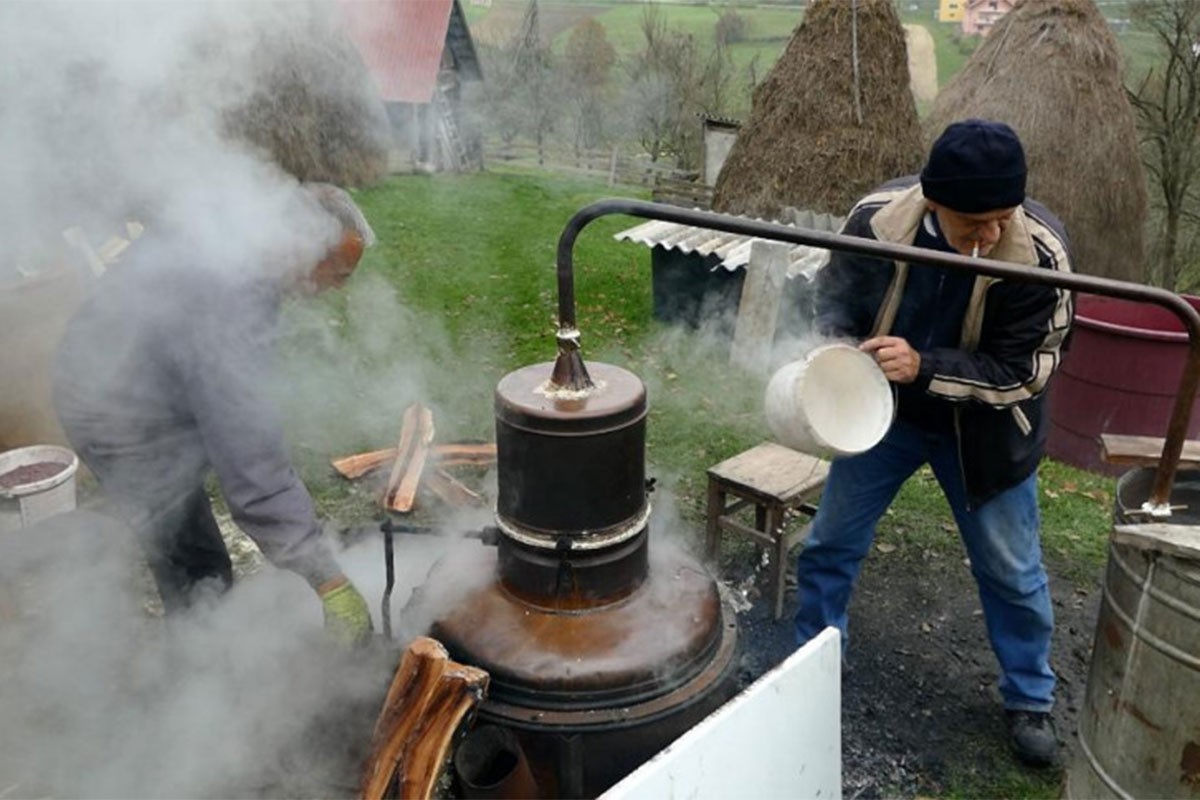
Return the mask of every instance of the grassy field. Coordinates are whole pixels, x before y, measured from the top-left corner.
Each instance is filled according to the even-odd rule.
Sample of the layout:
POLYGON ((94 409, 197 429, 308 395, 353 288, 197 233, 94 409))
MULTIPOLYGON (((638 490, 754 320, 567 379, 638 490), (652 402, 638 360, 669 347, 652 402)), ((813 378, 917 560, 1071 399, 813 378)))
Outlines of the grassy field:
MULTIPOLYGON (((320 382, 324 402, 293 414, 307 482, 315 486, 324 511, 333 517, 367 519, 376 513, 369 498, 330 476, 329 456, 392 445, 404 405, 418 399, 436 408, 439 440, 492 437, 492 390, 504 373, 527 364, 553 360, 556 296, 553 253, 563 224, 583 205, 615 192, 601 183, 511 172, 472 175, 400 176, 357 195, 380 237, 346 291, 323 300, 313 318, 292 314, 288 344, 294 387, 320 382)), ((694 536, 702 529, 705 468, 768 437, 761 410, 764 380, 729 367, 725 343, 652 320, 649 252, 638 245, 614 242, 612 235, 637 220, 608 216, 586 227, 576 246, 576 291, 585 357, 629 368, 646 382, 652 408, 648 428, 648 460, 661 485, 673 489, 682 525, 694 536)), ((1085 575, 1103 562, 1103 547, 1111 521, 1111 481, 1048 461, 1041 470, 1047 557, 1085 575)), ((902 546, 959 548, 950 513, 930 473, 909 482, 879 531, 882 540, 902 546)), ((295 398, 298 403, 314 394, 297 389, 295 398)))
MULTIPOLYGON (((744 73, 751 61, 756 59, 756 72, 760 80, 780 56, 794 28, 802 21, 804 11, 795 7, 763 6, 733 2, 706 5, 663 2, 658 6, 671 29, 694 35, 701 42, 712 42, 716 23, 722 13, 732 8, 748 22, 748 40, 730 46, 731 56, 739 72, 744 73)), ((605 26, 608 38, 620 55, 631 53, 640 46, 643 3, 615 0, 539 0, 539 15, 543 29, 556 52, 561 52, 572 26, 591 15, 605 26)), ((896 3, 903 23, 924 25, 930 32, 935 42, 939 85, 944 86, 960 69, 978 45, 978 39, 956 37, 957 23, 939 23, 935 17, 936 4, 928 0, 896 3)), ((469 24, 488 30, 489 21, 507 29, 516 25, 527 6, 527 0, 495 0, 491 8, 466 6, 469 24)), ((1132 79, 1143 73, 1154 60, 1153 44, 1148 35, 1131 30, 1117 34, 1128 74, 1132 79)), ((1100 10, 1110 19, 1126 19, 1128 10, 1119 3, 1103 3, 1100 10)), ((737 106, 727 112, 734 116, 748 114, 748 98, 739 98, 737 106)))

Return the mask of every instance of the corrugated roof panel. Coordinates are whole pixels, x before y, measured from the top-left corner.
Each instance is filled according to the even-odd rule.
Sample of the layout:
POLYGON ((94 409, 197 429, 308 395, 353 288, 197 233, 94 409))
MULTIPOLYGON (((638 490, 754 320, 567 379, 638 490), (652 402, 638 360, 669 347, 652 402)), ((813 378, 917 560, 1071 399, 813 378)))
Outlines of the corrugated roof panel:
POLYGON ((453 0, 340 0, 339 5, 348 32, 375 81, 382 99, 387 102, 428 103, 432 99, 444 49, 453 0))
MULTIPOLYGON (((645 222, 613 235, 618 241, 633 241, 643 245, 705 256, 714 255, 720 259, 720 266, 732 272, 749 264, 752 243, 756 237, 657 220, 645 222)), ((828 260, 828 251, 823 248, 815 248, 804 245, 795 245, 789 249, 788 278, 802 275, 811 279, 816 270, 828 260)), ((795 212, 797 217, 808 224, 793 226, 819 230, 839 230, 843 220, 828 214, 814 214, 810 212, 795 212)))
POLYGON ((728 241, 728 234, 701 229, 697 233, 696 242, 697 240, 696 251, 706 256, 715 252, 728 241))
POLYGON ((733 271, 746 265, 749 261, 752 239, 743 238, 731 242, 730 246, 724 254, 723 264, 728 270, 733 271))
POLYGON ((684 238, 678 242, 677 248, 689 252, 693 252, 706 257, 711 251, 712 247, 713 235, 711 231, 692 228, 684 232, 684 238))
POLYGON ((692 252, 691 248, 687 246, 692 238, 695 234, 697 229, 689 226, 676 225, 674 230, 665 232, 658 240, 657 245, 666 249, 680 249, 684 252, 692 252))
POLYGON ((673 229, 674 223, 658 220, 652 220, 620 232, 613 237, 619 240, 627 240, 653 247, 658 241, 663 231, 673 229))

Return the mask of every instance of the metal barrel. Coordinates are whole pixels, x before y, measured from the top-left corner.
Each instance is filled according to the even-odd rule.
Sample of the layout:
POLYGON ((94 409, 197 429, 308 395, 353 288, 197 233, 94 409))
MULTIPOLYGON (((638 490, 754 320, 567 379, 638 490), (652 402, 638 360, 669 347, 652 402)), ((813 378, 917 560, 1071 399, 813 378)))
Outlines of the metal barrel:
POLYGON ((1154 486, 1154 469, 1133 469, 1117 481, 1115 520, 1085 699, 1079 720, 1078 752, 1068 771, 1065 792, 1068 798, 1200 798, 1200 470, 1179 470, 1170 498, 1171 506, 1181 506, 1164 525, 1140 513, 1154 486))

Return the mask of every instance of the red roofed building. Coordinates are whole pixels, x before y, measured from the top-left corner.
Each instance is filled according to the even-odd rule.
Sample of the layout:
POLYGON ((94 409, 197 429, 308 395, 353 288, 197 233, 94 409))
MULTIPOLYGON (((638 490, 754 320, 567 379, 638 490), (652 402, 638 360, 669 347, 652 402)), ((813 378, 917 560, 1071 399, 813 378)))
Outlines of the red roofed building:
POLYGON ((341 0, 339 4, 349 37, 354 42, 388 110, 399 144, 409 149, 415 164, 440 169, 462 169, 481 165, 480 135, 461 111, 463 83, 482 81, 479 62, 459 0, 341 0))
POLYGON ((962 30, 965 35, 977 35, 986 36, 997 21, 1011 10, 1015 4, 1016 0, 968 0, 963 10, 962 23, 962 30))

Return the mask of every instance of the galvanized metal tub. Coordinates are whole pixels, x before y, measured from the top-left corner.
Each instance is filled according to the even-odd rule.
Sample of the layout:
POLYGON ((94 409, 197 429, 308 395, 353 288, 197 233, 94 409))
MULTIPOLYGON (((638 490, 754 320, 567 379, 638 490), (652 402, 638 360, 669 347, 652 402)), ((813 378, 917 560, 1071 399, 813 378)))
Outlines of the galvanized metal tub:
POLYGON ((1178 508, 1166 524, 1157 523, 1138 513, 1151 492, 1155 471, 1147 467, 1126 473, 1117 483, 1115 521, 1086 694, 1078 731, 1079 751, 1067 774, 1067 798, 1200 798, 1200 470, 1180 470, 1169 501, 1178 508))

